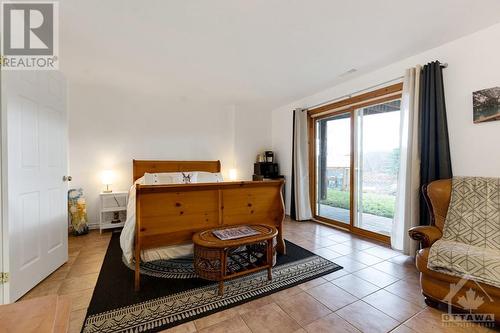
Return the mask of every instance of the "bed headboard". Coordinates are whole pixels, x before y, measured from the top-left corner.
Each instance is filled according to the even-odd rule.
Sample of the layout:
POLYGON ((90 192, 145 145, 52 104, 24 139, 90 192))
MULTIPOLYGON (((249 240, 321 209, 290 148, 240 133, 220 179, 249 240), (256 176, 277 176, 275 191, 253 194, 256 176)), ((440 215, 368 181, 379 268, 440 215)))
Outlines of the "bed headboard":
POLYGON ((134 181, 143 176, 147 172, 151 173, 172 172, 202 171, 211 172, 221 172, 221 166, 220 161, 171 161, 149 160, 137 160, 133 159, 133 181, 134 181))

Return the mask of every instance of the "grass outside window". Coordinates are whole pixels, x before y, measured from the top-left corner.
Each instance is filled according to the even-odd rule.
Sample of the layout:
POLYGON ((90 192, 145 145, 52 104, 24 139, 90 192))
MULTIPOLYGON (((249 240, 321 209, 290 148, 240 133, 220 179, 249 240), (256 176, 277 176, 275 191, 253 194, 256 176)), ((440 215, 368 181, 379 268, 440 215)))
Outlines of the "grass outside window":
MULTIPOLYGON (((362 209, 363 213, 371 214, 389 218, 394 218, 395 196, 386 194, 366 193, 362 193, 362 200, 363 205, 362 209)), ((327 198, 323 200, 319 203, 338 208, 349 209, 350 197, 348 192, 332 189, 327 189, 327 198)))

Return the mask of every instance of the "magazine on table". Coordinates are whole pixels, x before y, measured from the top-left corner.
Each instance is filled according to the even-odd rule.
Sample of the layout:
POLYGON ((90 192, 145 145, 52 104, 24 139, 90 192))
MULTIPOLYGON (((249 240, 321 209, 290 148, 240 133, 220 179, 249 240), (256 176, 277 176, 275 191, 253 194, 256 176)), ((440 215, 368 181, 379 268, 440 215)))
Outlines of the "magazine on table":
POLYGON ((241 238, 260 234, 260 232, 250 227, 246 226, 238 226, 238 227, 216 230, 212 232, 214 236, 215 236, 221 240, 228 240, 241 238))

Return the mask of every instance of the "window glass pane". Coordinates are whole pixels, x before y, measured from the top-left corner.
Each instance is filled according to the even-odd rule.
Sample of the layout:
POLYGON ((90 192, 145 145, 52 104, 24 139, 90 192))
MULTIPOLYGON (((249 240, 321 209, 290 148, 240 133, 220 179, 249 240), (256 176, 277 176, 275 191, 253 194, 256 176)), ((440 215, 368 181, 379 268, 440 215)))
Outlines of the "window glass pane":
POLYGON ((390 236, 394 214, 399 162, 400 130, 400 100, 396 100, 356 110, 356 155, 355 162, 356 168, 355 225, 359 228, 390 236))
POLYGON ((316 184, 316 215, 336 221, 348 224, 350 223, 350 194, 351 188, 350 184, 351 136, 351 122, 350 113, 345 113, 317 121, 316 126, 317 139, 316 156, 317 175, 316 184))

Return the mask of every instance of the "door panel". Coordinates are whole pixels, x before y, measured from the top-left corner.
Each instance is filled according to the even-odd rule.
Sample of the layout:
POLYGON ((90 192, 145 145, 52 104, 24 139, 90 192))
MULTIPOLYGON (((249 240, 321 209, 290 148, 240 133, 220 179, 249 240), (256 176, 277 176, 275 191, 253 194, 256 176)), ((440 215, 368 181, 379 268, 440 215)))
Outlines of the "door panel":
POLYGON ((396 194, 399 163, 400 128, 400 99, 369 106, 356 110, 356 156, 355 160, 356 168, 355 184, 356 188, 354 225, 359 228, 380 234, 390 236, 391 232, 394 213, 396 194))
POLYGON ((344 113, 323 119, 317 121, 316 130, 317 135, 316 178, 316 214, 321 217, 345 224, 350 224, 351 217, 350 206, 351 188, 350 184, 351 172, 350 168, 351 162, 351 117, 350 113, 344 113))
POLYGON ((63 203, 61 199, 61 190, 58 188, 48 189, 48 220, 49 222, 47 227, 48 235, 48 253, 55 251, 59 247, 63 246, 64 242, 64 229, 62 233, 60 226, 66 218, 65 214, 60 213, 66 210, 61 207, 63 203))
POLYGON ((63 161, 62 156, 62 147, 60 143, 62 140, 62 126, 65 126, 61 120, 61 113, 54 110, 50 108, 45 108, 44 111, 47 112, 48 128, 48 152, 47 156, 48 162, 47 166, 53 168, 60 168, 63 161))
POLYGON ((38 112, 36 103, 20 95, 21 111, 21 122, 19 128, 20 131, 19 136, 21 140, 21 161, 23 169, 31 169, 39 166, 39 138, 38 133, 39 125, 38 112))
POLYGON ((19 221, 21 225, 21 232, 23 236, 20 238, 21 242, 21 256, 19 256, 21 270, 24 270, 37 263, 41 259, 40 241, 36 234, 29 231, 32 230, 39 230, 40 224, 40 192, 32 192, 30 193, 24 193, 19 195, 20 210, 19 208, 20 217, 19 221))
POLYGON ((5 240, 8 245, 3 268, 10 272, 10 280, 4 292, 4 301, 11 302, 16 300, 68 260, 67 241, 67 183, 63 181, 63 176, 67 174, 67 130, 65 102, 65 81, 60 73, 47 71, 34 71, 32 72, 5 72, 2 77, 3 83, 2 98, 6 98, 6 107, 2 114, 3 129, 7 140, 3 141, 2 154, 3 166, 7 165, 3 177, 3 182, 7 189, 3 199, 5 229, 9 235, 5 240))

